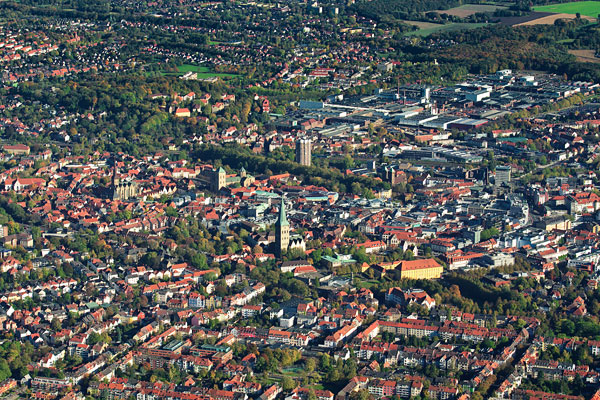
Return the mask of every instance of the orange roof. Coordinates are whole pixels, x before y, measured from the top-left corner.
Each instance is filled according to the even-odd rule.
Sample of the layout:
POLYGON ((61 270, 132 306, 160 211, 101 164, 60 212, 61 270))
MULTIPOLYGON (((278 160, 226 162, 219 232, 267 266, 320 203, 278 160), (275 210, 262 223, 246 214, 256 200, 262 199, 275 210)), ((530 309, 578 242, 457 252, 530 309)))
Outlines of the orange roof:
POLYGON ((401 270, 407 271, 412 270, 416 270, 442 267, 438 262, 431 258, 429 259, 424 259, 409 261, 402 261, 401 266, 401 270))

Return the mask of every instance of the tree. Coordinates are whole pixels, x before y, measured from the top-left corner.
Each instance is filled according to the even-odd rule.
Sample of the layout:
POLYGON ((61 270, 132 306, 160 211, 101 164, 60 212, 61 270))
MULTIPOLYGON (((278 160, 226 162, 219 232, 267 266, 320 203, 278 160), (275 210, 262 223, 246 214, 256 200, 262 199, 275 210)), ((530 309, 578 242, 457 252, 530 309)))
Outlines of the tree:
POLYGON ((62 326, 60 320, 56 318, 54 318, 51 323, 51 327, 55 332, 60 330, 62 326))
POLYGON ((320 370, 324 371, 329 369, 331 365, 330 364, 331 360, 329 355, 325 353, 321 355, 319 365, 320 370))
POLYGON ((369 393, 367 389, 360 389, 362 390, 355 391, 350 394, 350 400, 368 400, 372 398, 371 394, 369 393))
POLYGON ((91 346, 92 346, 100 342, 102 338, 101 337, 100 335, 94 332, 93 332, 89 335, 87 343, 91 346))
POLYGON ((305 370, 309 373, 313 372, 315 369, 317 364, 315 359, 311 357, 305 360, 305 370))
POLYGON ((12 374, 9 366, 7 362, 3 357, 1 360, 0 358, 0 381, 3 381, 9 378, 12 374))
POLYGON ((288 376, 284 376, 282 380, 282 389, 287 392, 288 391, 290 391, 296 388, 297 384, 297 382, 290 377, 288 376))
POLYGON ((139 298, 139 303, 141 308, 144 308, 148 306, 148 297, 147 299, 146 295, 141 295, 139 298))

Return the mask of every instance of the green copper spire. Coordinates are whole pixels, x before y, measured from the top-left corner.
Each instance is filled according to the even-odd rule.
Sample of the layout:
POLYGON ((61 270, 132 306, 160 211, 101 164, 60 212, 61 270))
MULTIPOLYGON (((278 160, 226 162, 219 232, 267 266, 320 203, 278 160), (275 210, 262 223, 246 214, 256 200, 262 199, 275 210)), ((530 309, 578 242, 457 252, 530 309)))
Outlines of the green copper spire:
POLYGON ((278 226, 289 226, 289 222, 287 220, 285 208, 285 203, 283 198, 282 196, 281 202, 279 216, 277 223, 278 226))

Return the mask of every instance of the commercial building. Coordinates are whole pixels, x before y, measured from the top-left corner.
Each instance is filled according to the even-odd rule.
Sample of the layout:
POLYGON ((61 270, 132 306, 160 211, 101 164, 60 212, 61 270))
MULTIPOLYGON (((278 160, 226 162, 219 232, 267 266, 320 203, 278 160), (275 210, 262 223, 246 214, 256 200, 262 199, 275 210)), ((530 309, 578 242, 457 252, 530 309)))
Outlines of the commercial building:
POLYGON ((495 185, 497 186, 501 186, 504 184, 509 184, 511 181, 511 167, 509 166, 497 166, 495 172, 496 172, 495 181, 495 185))

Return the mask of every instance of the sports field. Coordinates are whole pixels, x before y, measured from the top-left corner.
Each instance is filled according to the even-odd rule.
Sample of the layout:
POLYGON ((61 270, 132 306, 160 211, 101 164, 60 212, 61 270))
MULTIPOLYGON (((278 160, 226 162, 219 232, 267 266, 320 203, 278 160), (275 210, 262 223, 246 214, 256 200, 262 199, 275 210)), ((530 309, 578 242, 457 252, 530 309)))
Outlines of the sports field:
POLYGON ((162 72, 163 75, 168 76, 180 76, 188 72, 197 72, 197 79, 202 79, 216 77, 225 78, 229 78, 237 76, 236 74, 220 73, 212 71, 209 67, 189 64, 183 64, 176 67, 179 72, 162 72))
POLYGON ((533 11, 546 12, 558 13, 567 14, 574 14, 579 13, 586 16, 597 18, 600 13, 600 1, 580 1, 578 2, 574 2, 555 4, 540 6, 533 7, 533 11))

